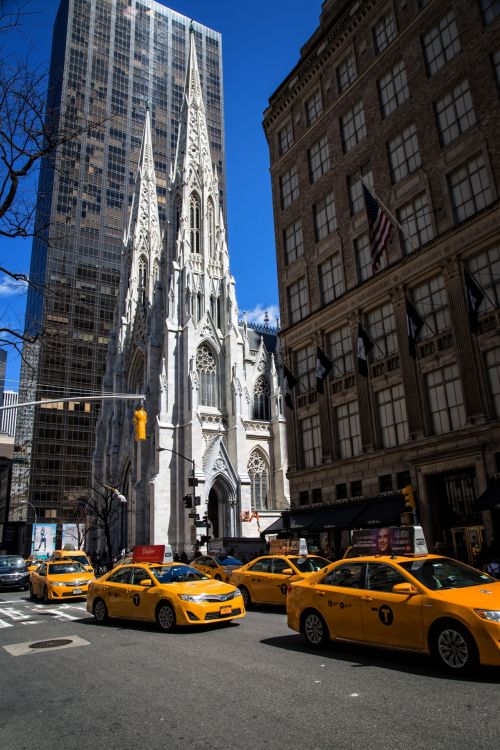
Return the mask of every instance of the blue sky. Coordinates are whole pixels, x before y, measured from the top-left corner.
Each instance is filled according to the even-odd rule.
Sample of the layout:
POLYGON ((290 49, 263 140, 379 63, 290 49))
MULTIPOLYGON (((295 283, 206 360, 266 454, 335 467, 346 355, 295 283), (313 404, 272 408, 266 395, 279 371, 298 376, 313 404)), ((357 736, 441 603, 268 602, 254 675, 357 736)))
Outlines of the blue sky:
MULTIPOLYGON (((231 269, 236 281, 237 298, 240 311, 254 311, 254 317, 262 316, 267 307, 272 323, 279 316, 268 148, 262 126, 262 116, 270 96, 298 61, 301 47, 317 27, 321 10, 321 0, 254 0, 241 4, 233 0, 173 0, 163 4, 220 32, 223 38, 224 102, 226 137, 228 231, 231 269)), ((53 23, 59 0, 22 0, 33 14, 23 26, 22 35, 16 34, 15 49, 34 64, 48 67, 53 23)), ((23 290, 0 280, 0 325, 11 324, 18 328, 22 326, 26 297, 23 290)), ((27 241, 0 241, 0 264, 16 271, 28 271, 31 243, 27 241)), ((17 390, 20 364, 15 352, 9 350, 6 383, 6 388, 17 390)), ((6 0, 4 5, 8 6, 15 0, 6 0)))

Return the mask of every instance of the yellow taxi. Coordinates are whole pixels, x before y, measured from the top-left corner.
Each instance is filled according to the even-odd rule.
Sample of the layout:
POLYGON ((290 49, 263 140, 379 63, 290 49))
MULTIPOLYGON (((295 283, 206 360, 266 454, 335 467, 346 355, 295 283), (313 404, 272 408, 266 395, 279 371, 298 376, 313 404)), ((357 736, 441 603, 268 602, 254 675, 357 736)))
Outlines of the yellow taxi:
POLYGON ((229 582, 233 571, 243 566, 243 562, 231 556, 227 556, 223 558, 206 555, 202 555, 191 562, 192 566, 206 575, 217 580, 229 582))
POLYGON ((87 610, 94 616, 97 623, 102 624, 109 618, 120 618, 156 622, 162 631, 169 632, 180 626, 225 622, 244 617, 246 612, 240 591, 232 585, 209 578, 191 566, 180 563, 138 562, 119 566, 90 584, 87 599, 87 610))
POLYGON ((29 557, 26 561, 26 565, 29 573, 33 572, 38 566, 44 562, 46 562, 46 559, 44 558, 29 557))
POLYGON ((52 600, 58 601, 84 598, 87 593, 89 584, 94 578, 93 573, 88 572, 80 562, 65 559, 44 561, 30 574, 30 595, 32 599, 40 597, 47 603, 52 600))
POLYGON ((352 641, 370 645, 414 651, 432 655, 440 665, 455 674, 468 671, 478 663, 500 666, 500 582, 486 574, 455 560, 441 556, 428 554, 420 556, 364 556, 339 560, 304 580, 290 585, 287 601, 288 627, 303 634, 310 647, 323 647, 330 639, 352 641))
POLYGON ((81 550, 55 550, 52 555, 52 560, 70 560, 80 562, 84 567, 87 571, 93 574, 94 570, 92 565, 85 551, 81 550))
POLYGON ((285 605, 288 587, 291 582, 301 580, 320 570, 330 564, 328 560, 316 555, 267 555, 256 558, 233 572, 231 576, 231 583, 240 589, 246 609, 252 604, 272 604, 285 605))

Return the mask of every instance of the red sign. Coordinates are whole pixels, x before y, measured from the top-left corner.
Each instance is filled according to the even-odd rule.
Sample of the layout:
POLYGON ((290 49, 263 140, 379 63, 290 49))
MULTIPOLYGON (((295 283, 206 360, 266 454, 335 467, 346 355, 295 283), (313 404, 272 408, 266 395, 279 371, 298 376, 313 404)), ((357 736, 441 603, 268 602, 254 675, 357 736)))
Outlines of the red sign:
POLYGON ((133 556, 132 563, 164 563, 165 545, 145 545, 143 546, 135 546, 133 550, 133 556))

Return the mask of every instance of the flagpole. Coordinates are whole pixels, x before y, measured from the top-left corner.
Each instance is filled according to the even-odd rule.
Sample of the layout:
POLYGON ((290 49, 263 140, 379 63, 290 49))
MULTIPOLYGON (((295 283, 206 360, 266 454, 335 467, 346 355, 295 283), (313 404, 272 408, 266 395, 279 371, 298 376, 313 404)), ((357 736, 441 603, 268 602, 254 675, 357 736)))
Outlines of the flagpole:
POLYGON ((362 175, 360 174, 360 179, 365 188, 372 194, 375 199, 384 210, 391 220, 393 224, 397 227, 410 243, 413 249, 416 250, 420 247, 414 243, 413 238, 410 237, 397 220, 393 214, 381 200, 377 196, 374 191, 365 181, 362 175))

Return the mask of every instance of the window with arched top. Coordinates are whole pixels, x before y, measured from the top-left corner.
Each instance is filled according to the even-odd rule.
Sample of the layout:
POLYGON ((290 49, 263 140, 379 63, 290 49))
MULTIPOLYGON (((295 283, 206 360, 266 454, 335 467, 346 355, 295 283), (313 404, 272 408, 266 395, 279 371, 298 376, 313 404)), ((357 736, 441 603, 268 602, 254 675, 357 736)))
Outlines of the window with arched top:
POLYGON ((200 199, 194 192, 190 199, 190 238, 191 252, 197 253, 201 253, 201 244, 200 239, 201 235, 200 231, 201 223, 201 216, 200 199))
POLYGON ((258 450, 254 450, 250 456, 247 467, 251 482, 251 505, 253 510, 265 510, 269 508, 268 496, 269 488, 269 473, 267 461, 262 453, 258 450))
POLYGON ((260 376, 257 380, 254 387, 253 402, 253 419, 269 421, 270 419, 270 388, 269 381, 264 376, 260 376))
POLYGON ((209 347, 205 345, 201 345, 197 350, 196 359, 196 369, 199 380, 199 405, 217 407, 217 364, 215 356, 209 347))
POLYGON ((153 265, 153 283, 155 284, 158 282, 159 278, 159 264, 157 259, 155 259, 153 265))
POLYGON ((138 276, 138 283, 139 299, 140 303, 144 304, 146 300, 147 269, 147 259, 142 255, 139 259, 138 276))
POLYGON ((181 206, 181 201, 179 197, 177 197, 175 203, 175 226, 174 224, 175 239, 177 240, 180 228, 181 206))
POLYGON ((208 235, 209 253, 210 257, 215 258, 215 237, 214 214, 214 210, 213 205, 211 200, 209 200, 208 205, 208 235))

